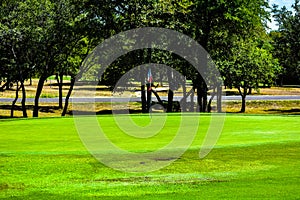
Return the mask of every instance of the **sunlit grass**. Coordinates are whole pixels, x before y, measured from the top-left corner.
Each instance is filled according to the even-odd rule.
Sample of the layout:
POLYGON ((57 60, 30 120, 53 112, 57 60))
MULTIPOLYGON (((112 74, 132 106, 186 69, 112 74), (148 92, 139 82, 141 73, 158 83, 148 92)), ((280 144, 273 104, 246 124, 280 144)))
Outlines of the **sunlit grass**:
MULTIPOLYGON (((209 115, 202 115, 199 132, 189 150, 180 158, 167 167, 155 172, 134 174, 116 171, 107 167, 100 163, 89 154, 81 142, 77 133, 73 118, 53 118, 13 120, 0 120, 0 198, 7 199, 134 199, 201 199, 213 198, 242 199, 272 198, 293 199, 299 198, 300 158, 300 143, 299 130, 300 118, 296 116, 262 115, 232 115, 228 114, 222 134, 217 144, 210 154, 203 159, 199 159, 199 151, 203 138, 203 134, 207 129, 209 122, 209 115)), ((130 145, 129 149, 156 148, 157 142, 166 142, 170 139, 168 134, 164 134, 157 138, 139 141, 133 139, 130 143, 127 137, 119 137, 123 134, 114 134, 118 131, 111 116, 102 116, 98 118, 106 132, 117 146, 130 145)), ((149 115, 133 115, 134 121, 142 125, 149 119, 149 115)), ((178 121, 178 115, 174 114, 168 116, 170 123, 178 121)), ((171 126, 166 129, 172 131, 171 126)))

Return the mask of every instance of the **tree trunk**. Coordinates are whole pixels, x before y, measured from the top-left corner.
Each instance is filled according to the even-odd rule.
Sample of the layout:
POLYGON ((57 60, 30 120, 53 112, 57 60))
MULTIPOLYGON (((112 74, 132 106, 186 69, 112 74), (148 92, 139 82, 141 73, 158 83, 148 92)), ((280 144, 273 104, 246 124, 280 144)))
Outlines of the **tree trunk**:
POLYGON ((7 87, 9 84, 9 82, 6 82, 1 86, 0 91, 3 91, 7 89, 8 88, 9 90, 9 87, 7 87))
POLYGON ((217 88, 217 107, 218 113, 221 113, 222 111, 222 85, 218 85, 217 88))
POLYGON ((197 78, 194 83, 194 86, 197 90, 197 100, 199 109, 197 110, 200 112, 206 112, 207 104, 207 86, 205 82, 202 77, 201 77, 198 73, 197 78))
POLYGON ((247 87, 243 86, 243 92, 239 86, 238 88, 239 92, 242 98, 242 104, 240 112, 243 113, 245 112, 246 108, 246 99, 247 91, 247 87))
POLYGON ((190 107, 189 111, 192 112, 194 112, 194 97, 195 89, 193 86, 192 91, 190 98, 190 107))
POLYGON ((72 93, 72 89, 73 90, 76 78, 73 76, 71 77, 71 81, 70 85, 71 84, 67 95, 65 101, 65 103, 62 114, 61 115, 61 116, 65 116, 67 112, 69 103, 69 99, 72 93))
POLYGON ((12 103, 11 110, 11 114, 10 115, 12 119, 14 116, 14 108, 18 98, 19 91, 20 87, 19 89, 19 84, 17 80, 17 86, 15 96, 15 98, 12 103))
POLYGON ((161 72, 159 73, 160 81, 160 86, 163 87, 163 73, 161 72))
POLYGON ((212 108, 211 105, 212 101, 214 98, 216 94, 215 87, 214 90, 209 101, 208 100, 207 108, 207 112, 211 112, 212 108))
POLYGON ((24 81, 21 81, 22 96, 22 102, 21 100, 22 107, 23 117, 26 118, 28 117, 27 113, 26 104, 26 92, 24 84, 24 81))
POLYGON ((167 108, 167 112, 172 112, 173 110, 173 99, 174 93, 170 88, 168 91, 168 101, 167 108))
POLYGON ((194 90, 193 88, 188 92, 186 94, 186 90, 184 93, 183 91, 183 97, 180 101, 180 105, 184 106, 185 103, 185 111, 189 110, 187 111, 191 112, 192 111, 191 107, 188 107, 187 99, 190 95, 191 102, 193 102, 193 100, 192 100, 194 97, 194 90))
POLYGON ((152 101, 151 83, 148 83, 147 86, 147 112, 150 112, 150 109, 152 101))
POLYGON ((39 100, 44 84, 45 81, 47 77, 43 76, 41 77, 40 78, 38 82, 37 91, 36 89, 36 94, 34 102, 33 115, 33 117, 38 117, 39 105, 39 100))
POLYGON ((152 90, 151 91, 155 96, 157 99, 159 103, 159 104, 163 106, 163 103, 161 99, 157 93, 156 91, 152 90))
POLYGON ((252 88, 250 87, 247 94, 250 95, 252 94, 252 88))
POLYGON ((246 100, 244 95, 242 95, 242 104, 240 112, 243 113, 245 112, 246 106, 246 100))
POLYGON ((183 97, 184 97, 182 102, 181 103, 181 107, 183 112, 186 112, 187 110, 187 105, 186 107, 187 102, 185 97, 186 95, 186 82, 185 79, 182 86, 183 88, 183 97))
POLYGON ((57 79, 58 83, 59 91, 59 109, 62 109, 63 107, 63 99, 62 101, 63 97, 62 91, 63 83, 63 73, 60 73, 57 79))
POLYGON ((198 110, 199 112, 203 112, 203 99, 202 92, 199 86, 197 86, 197 97, 198 107, 199 109, 198 110))
POLYGON ((203 103, 202 108, 203 106, 203 112, 206 112, 207 110, 207 103, 208 105, 207 100, 207 94, 208 96, 207 91, 207 87, 205 83, 204 82, 205 86, 205 88, 204 86, 202 93, 203 91, 203 103))
POLYGON ((145 89, 145 85, 142 85, 141 88, 141 95, 142 109, 142 113, 146 113, 147 111, 147 105, 146 98, 145 89))
POLYGON ((9 79, 7 79, 6 86, 6 90, 9 90, 10 88, 11 83, 9 79))

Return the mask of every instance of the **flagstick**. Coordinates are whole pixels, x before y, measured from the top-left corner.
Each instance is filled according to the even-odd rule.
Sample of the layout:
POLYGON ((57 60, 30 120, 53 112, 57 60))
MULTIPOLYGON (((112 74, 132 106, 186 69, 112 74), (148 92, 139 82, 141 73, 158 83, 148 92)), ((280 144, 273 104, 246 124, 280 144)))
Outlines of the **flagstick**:
POLYGON ((152 91, 151 85, 153 81, 152 73, 151 72, 151 68, 149 68, 147 76, 147 111, 150 112, 150 109, 152 101, 152 94, 151 89, 152 91))

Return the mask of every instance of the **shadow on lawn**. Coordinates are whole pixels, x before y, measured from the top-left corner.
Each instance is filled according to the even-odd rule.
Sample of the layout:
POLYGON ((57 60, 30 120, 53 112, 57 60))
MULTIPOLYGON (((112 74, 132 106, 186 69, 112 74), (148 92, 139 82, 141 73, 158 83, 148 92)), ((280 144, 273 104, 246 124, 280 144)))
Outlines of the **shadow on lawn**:
MULTIPOLYGON (((54 114, 55 113, 59 112, 59 110, 62 110, 57 106, 39 106, 39 112, 46 113, 54 114)), ((10 112, 12 106, 10 105, 0 105, 0 110, 5 110, 10 112)), ((29 113, 33 111, 33 105, 28 105, 26 106, 27 112, 27 114, 30 115, 29 113)), ((20 112, 22 111, 22 107, 18 105, 15 105, 14 107, 14 111, 18 111, 20 112)), ((11 117, 6 114, 7 115, 1 114, 0 115, 0 119, 11 118, 11 117)), ((19 118, 23 116, 14 116, 14 118, 19 118)))
MULTIPOLYGON (((137 114, 142 113, 141 110, 131 109, 130 108, 128 112, 128 110, 114 110, 114 113, 121 114, 128 114, 129 111, 129 114, 137 114)), ((94 115, 95 113, 95 112, 83 111, 77 111, 79 110, 75 111, 69 111, 68 113, 69 115, 73 115, 74 112, 77 114, 75 115, 94 115)), ((96 115, 98 115, 113 114, 111 110, 105 109, 107 110, 102 110, 98 111, 97 110, 96 115)))
MULTIPOLYGON (((44 113, 55 116, 60 116, 62 111, 58 106, 51 106, 47 105, 45 106, 41 105, 43 106, 39 106, 39 112, 44 113)), ((4 119, 11 118, 9 114, 11 109, 11 105, 0 105, 0 119, 4 119), (7 111, 6 113, 8 114, 3 114, 2 115, 1 110, 5 110, 7 111)), ((115 110, 114 113, 121 114, 131 114, 137 114, 142 113, 141 110, 137 109, 129 109, 129 111, 127 110, 115 110)), ((71 111, 67 112, 67 115, 73 115, 74 112, 78 115, 94 115, 95 113, 96 112, 81 111, 77 111, 71 111)), ((112 110, 108 109, 103 109, 98 111, 97 110, 96 115, 99 115, 112 114, 112 110)), ((31 116, 30 114, 33 110, 33 105, 26 105, 28 117, 29 116, 31 116)), ((18 105, 15 105, 14 111, 22 112, 22 107, 18 105)), ((21 115, 17 115, 15 114, 14 118, 19 118, 23 117, 21 115)))
POLYGON ((267 109, 269 110, 265 110, 265 111, 279 114, 291 114, 300 115, 300 109, 267 109))

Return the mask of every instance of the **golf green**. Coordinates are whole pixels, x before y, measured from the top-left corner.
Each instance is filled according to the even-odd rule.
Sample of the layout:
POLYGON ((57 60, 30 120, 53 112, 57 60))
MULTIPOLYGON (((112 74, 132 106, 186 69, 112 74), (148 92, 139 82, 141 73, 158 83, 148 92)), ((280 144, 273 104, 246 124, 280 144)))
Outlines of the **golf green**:
MULTIPOLYGON (((255 199, 259 198, 274 199, 299 199, 300 183, 300 139, 300 116, 276 115, 251 115, 227 114, 222 132, 216 144, 210 153, 204 158, 199 159, 199 150, 209 126, 211 119, 209 114, 201 114, 199 124, 186 123, 180 125, 180 114, 171 114, 166 116, 161 116, 165 122, 159 133, 147 138, 139 138, 127 135, 118 127, 113 116, 109 115, 96 117, 102 129, 113 144, 127 151, 138 153, 152 152, 164 147, 175 137, 179 126, 185 126, 183 130, 190 130, 191 126, 197 126, 199 129, 192 143, 182 156, 173 160, 168 166, 152 172, 133 173, 118 171, 108 167, 97 160, 87 150, 81 141, 73 118, 14 119, 0 120, 0 199, 7 199, 149 199, 225 199, 255 199)), ((153 119, 146 115, 129 115, 130 119, 140 126, 147 126, 153 119)), ((190 115, 191 123, 195 115, 190 115)), ((166 162, 166 160, 157 160, 157 162, 166 162)), ((107 156, 114 152, 107 151, 107 156)))

